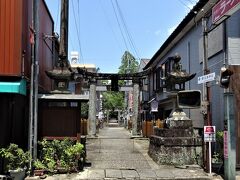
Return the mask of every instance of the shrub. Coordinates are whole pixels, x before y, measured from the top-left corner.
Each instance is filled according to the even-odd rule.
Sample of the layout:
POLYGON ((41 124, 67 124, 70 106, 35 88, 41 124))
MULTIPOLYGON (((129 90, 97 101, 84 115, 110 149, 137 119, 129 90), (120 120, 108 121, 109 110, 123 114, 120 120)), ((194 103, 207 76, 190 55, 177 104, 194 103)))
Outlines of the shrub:
POLYGON ((23 169, 27 167, 27 164, 30 160, 30 156, 29 152, 24 152, 23 149, 19 148, 18 145, 14 144, 11 143, 7 148, 1 148, 0 151, 0 156, 6 160, 6 166, 8 171, 10 170, 14 170, 23 169))
POLYGON ((83 149, 83 145, 77 142, 77 143, 69 139, 65 138, 65 139, 61 141, 57 140, 49 141, 45 139, 41 141, 39 141, 40 156, 39 157, 40 162, 51 172, 54 172, 55 170, 62 169, 62 168, 67 170, 68 172, 72 170, 77 170, 78 168, 78 162, 83 155, 84 153, 83 149))

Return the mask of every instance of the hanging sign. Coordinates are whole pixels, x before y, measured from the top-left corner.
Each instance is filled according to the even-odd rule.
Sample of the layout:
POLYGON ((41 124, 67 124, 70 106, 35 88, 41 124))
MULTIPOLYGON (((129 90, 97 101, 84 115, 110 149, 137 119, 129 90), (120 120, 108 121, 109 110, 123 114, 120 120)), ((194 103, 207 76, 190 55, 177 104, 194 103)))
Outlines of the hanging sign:
POLYGON ((154 100, 151 102, 151 112, 158 112, 158 101, 154 100))

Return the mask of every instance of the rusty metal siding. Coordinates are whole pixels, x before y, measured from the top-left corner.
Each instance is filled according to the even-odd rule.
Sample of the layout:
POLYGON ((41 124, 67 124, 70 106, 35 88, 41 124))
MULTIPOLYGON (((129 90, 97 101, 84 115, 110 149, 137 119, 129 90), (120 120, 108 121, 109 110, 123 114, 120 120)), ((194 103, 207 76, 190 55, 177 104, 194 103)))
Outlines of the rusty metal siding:
POLYGON ((52 18, 44 1, 42 0, 40 3, 40 10, 39 14, 40 16, 39 20, 40 18, 39 46, 40 50, 39 51, 39 82, 40 86, 44 87, 45 90, 51 90, 52 81, 46 76, 45 71, 53 69, 53 42, 51 38, 45 38, 45 35, 50 36, 54 35, 53 34, 53 30, 54 24, 52 18))
MULTIPOLYGON (((0 0, 0 76, 22 76, 22 69, 24 70, 24 75, 30 80, 31 66, 31 46, 29 40, 30 33, 29 28, 32 23, 32 0, 0 0), (22 62, 24 58, 24 69, 22 66, 22 62), (25 53, 23 59, 23 52, 25 53)), ((49 70, 53 68, 53 43, 49 38, 44 43, 44 34, 48 35, 52 35, 53 31, 54 23, 44 0, 40 0, 40 13, 39 50, 40 53, 39 58, 39 83, 40 89, 51 90, 52 85, 52 81, 45 75, 45 70, 49 70)))
POLYGON ((31 68, 31 45, 29 41, 30 34, 29 27, 32 23, 32 1, 30 0, 23 0, 23 9, 24 9, 22 13, 23 18, 22 23, 22 39, 21 46, 22 44, 22 49, 21 53, 25 52, 24 57, 22 58, 24 62, 23 75, 29 78, 30 78, 31 68))
POLYGON ((23 1, 21 0, 16 1, 14 0, 1 0, 0 3, 0 59, 1 57, 0 64, 0 75, 13 75, 20 74, 21 72, 21 47, 22 19, 22 9, 23 1))

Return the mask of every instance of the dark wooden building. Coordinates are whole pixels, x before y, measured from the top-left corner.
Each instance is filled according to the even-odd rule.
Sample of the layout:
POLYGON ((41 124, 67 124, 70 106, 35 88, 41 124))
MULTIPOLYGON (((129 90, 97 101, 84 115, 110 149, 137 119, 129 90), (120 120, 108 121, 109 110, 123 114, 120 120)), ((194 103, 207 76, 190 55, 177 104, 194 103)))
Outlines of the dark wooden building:
MULTIPOLYGON (((28 137, 29 95, 31 64, 31 55, 30 32, 29 28, 32 24, 32 0, 0 0, 0 58, 1 56, 0 65, 0 115, 1 113, 0 122, 0 147, 7 146, 10 142, 18 144, 22 147, 27 148, 28 137)), ((46 78, 45 71, 53 68, 54 44, 52 40, 46 37, 46 35, 53 36, 53 31, 54 23, 44 0, 39 1, 40 9, 39 7, 40 20, 39 43, 39 91, 49 91, 52 87, 52 83, 50 79, 46 78)))

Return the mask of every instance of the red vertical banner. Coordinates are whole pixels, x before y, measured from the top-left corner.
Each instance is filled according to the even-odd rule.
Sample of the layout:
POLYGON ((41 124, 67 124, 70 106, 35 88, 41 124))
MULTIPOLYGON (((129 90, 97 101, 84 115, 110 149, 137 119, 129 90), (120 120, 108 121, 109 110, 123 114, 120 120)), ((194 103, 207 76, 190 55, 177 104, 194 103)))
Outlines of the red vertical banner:
POLYGON ((224 145, 223 149, 224 153, 224 159, 227 159, 228 157, 228 131, 224 131, 224 145))

